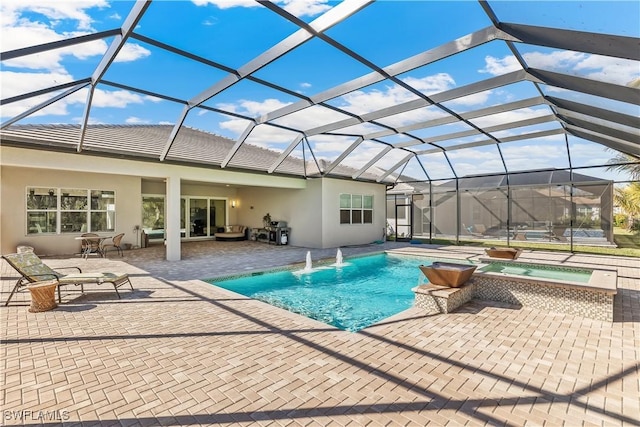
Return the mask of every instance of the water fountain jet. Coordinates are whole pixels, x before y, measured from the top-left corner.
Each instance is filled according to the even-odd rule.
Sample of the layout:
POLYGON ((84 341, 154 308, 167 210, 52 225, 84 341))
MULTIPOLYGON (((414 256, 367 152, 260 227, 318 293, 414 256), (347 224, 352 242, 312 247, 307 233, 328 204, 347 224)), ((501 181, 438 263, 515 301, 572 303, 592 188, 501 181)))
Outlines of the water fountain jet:
POLYGON ((311 254, 309 250, 306 255, 306 261, 304 271, 308 271, 312 270, 312 263, 311 254))

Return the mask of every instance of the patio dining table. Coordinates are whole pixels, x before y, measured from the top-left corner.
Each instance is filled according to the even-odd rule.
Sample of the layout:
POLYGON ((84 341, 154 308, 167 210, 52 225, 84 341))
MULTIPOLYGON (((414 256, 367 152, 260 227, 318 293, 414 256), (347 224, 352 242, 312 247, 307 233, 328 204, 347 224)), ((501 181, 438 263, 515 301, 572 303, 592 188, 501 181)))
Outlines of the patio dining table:
POLYGON ((102 249, 104 241, 112 238, 112 236, 80 236, 75 238, 75 240, 82 240, 84 249, 81 254, 86 260, 91 253, 95 253, 101 257, 104 257, 104 253, 102 249), (93 244, 97 242, 96 246, 93 244), (95 252, 92 250, 95 249, 95 252))

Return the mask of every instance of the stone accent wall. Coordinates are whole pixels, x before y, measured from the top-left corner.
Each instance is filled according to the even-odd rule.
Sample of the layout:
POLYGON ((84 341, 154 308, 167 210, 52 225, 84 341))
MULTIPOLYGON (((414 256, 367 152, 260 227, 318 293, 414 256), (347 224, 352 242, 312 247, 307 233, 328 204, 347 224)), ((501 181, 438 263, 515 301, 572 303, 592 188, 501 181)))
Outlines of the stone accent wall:
POLYGON ((551 285, 543 282, 530 281, 522 282, 483 275, 474 276, 475 287, 474 298, 482 300, 497 301, 536 308, 543 310, 553 311, 606 321, 613 321, 613 307, 614 295, 597 290, 581 289, 576 287, 551 285))
POLYGON ((537 309, 558 312, 611 322, 613 321, 613 306, 615 294, 597 289, 582 288, 569 285, 559 285, 531 280, 521 281, 481 274, 474 274, 473 278, 460 288, 447 288, 430 284, 420 286, 413 289, 415 294, 415 306, 422 308, 429 314, 449 313, 472 299, 504 302, 509 304, 532 307, 537 309))
POLYGON ((415 306, 425 309, 428 314, 448 313, 456 309, 473 298, 473 284, 469 281, 468 284, 458 288, 448 288, 431 284, 424 285, 414 288, 415 296, 415 306))

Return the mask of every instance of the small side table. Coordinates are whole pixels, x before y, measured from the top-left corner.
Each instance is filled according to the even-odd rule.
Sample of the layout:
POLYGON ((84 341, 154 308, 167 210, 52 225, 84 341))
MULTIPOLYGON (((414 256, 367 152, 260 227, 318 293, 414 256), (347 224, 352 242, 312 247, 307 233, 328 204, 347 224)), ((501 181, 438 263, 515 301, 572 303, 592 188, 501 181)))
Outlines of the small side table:
POLYGON ((36 282, 28 286, 27 287, 31 294, 31 305, 28 311, 32 313, 42 312, 51 310, 57 307, 57 304, 55 300, 55 295, 57 284, 57 280, 50 280, 48 281, 42 281, 36 282))

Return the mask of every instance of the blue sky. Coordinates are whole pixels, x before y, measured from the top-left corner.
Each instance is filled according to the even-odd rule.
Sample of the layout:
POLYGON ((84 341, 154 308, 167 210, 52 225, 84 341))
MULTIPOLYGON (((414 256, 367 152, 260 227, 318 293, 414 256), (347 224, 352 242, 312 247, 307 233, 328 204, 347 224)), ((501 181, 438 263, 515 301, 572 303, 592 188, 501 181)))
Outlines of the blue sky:
MULTIPOLYGON (((231 68, 239 68, 297 30, 296 26, 255 2, 246 0, 153 1, 135 32, 231 68)), ((328 36, 382 68, 492 25, 478 2, 380 1, 369 5, 325 32, 328 36)), ((119 27, 130 12, 133 2, 96 0, 78 1, 3 0, 0 6, 2 52, 119 27)), ((129 40, 103 78, 187 101, 227 76, 226 72, 189 60, 137 40, 129 40)), ((640 2, 550 1, 497 1, 489 3, 500 21, 636 37, 640 37, 640 2)), ((347 81, 369 74, 371 69, 315 38, 252 74, 256 77, 310 97, 347 81)), ((91 76, 112 39, 107 39, 2 62, 2 98, 91 76)), ((504 42, 495 41, 397 76, 429 96, 513 71, 520 67, 504 42)), ((104 85, 98 85, 90 118, 90 123, 128 124, 175 124, 183 105, 104 85)), ((535 46, 518 46, 526 61, 532 67, 625 85, 640 75, 639 63, 535 46)), ((245 79, 203 103, 207 106, 255 118, 299 100, 295 97, 245 79)), ((500 145, 508 168, 514 170, 569 166, 564 136, 558 135, 500 145)), ((359 115, 416 99, 415 95, 387 80, 327 101, 332 105, 359 115)), ((539 95, 532 85, 519 83, 445 102, 446 107, 460 113, 539 95)), ((505 171, 494 144, 449 152, 450 160, 459 175, 505 171)), ((81 90, 18 123, 80 123, 86 100, 86 90, 81 90)), ((188 114, 185 125, 236 139, 249 123, 245 120, 196 108, 188 114)), ((348 117, 323 107, 314 107, 275 121, 282 125, 306 129, 348 117)), ((613 155, 597 144, 571 137, 569 142, 572 166, 600 165, 613 155)), ((285 150, 296 134, 270 126, 258 126, 246 142, 277 150, 285 150)), ((311 22, 336 5, 336 1, 290 0, 276 3, 306 22, 311 22)), ((317 157, 333 161, 354 139, 350 137, 309 136, 309 143, 317 157)), ((543 87, 546 94, 609 108, 632 115, 639 115, 638 107, 543 87)), ((535 106, 473 121, 481 127, 550 114, 549 107, 535 106)), ((384 124, 397 127, 443 116, 442 111, 429 106, 380 120, 384 124)), ((450 178, 454 175, 441 153, 426 153, 420 156, 431 179, 450 178)), ((367 140, 345 160, 345 164, 359 168, 384 148, 381 144, 367 140)), ((413 131, 414 135, 426 138, 470 129, 461 123, 413 131)), ((4 121, 41 102, 46 97, 3 105, 1 114, 4 121)), ((544 123, 528 129, 513 129, 494 134, 501 139, 520 132, 558 129, 558 123, 544 123)), ((374 166, 387 169, 408 153, 395 149, 374 166)), ((373 125, 361 125, 337 132, 374 132, 384 129, 373 125)), ((483 139, 477 136, 439 142, 444 147, 483 139)), ((417 178, 424 178, 424 172, 412 161, 404 171, 417 178)), ((386 136, 379 139, 393 144, 410 141, 404 136, 386 136)), ((601 169, 592 171, 595 176, 611 176, 601 169)))

